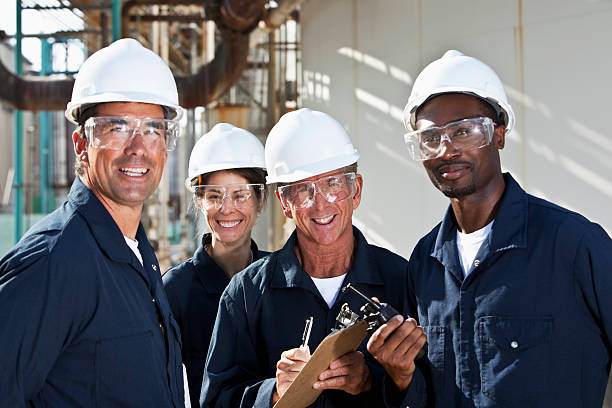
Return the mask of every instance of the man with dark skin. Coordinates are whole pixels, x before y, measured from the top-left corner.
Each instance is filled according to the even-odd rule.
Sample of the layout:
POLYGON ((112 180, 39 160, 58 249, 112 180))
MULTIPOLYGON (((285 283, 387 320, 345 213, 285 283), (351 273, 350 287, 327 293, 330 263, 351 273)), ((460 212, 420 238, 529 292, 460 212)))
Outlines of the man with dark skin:
MULTIPOLYGON (((473 232, 485 226, 494 219, 505 187, 498 150, 504 149, 505 140, 505 126, 501 125, 495 127, 492 143, 482 148, 462 152, 451 143, 445 142, 442 153, 438 158, 424 161, 423 164, 431 181, 445 196, 449 197, 457 223, 462 232, 467 233, 473 232)), ((430 126, 441 126, 461 119, 483 117, 493 117, 494 111, 487 103, 476 97, 464 94, 451 93, 438 96, 425 103, 418 111, 416 124, 418 129, 430 126)))
POLYGON ((509 173, 502 173, 499 152, 505 145, 505 136, 513 127, 514 115, 497 74, 480 60, 449 50, 443 57, 427 66, 416 79, 405 112, 405 124, 409 131, 404 138, 413 159, 421 161, 434 186, 451 200, 442 222, 418 242, 409 261, 408 295, 413 314, 426 332, 429 346, 428 355, 426 406, 455 408, 492 407, 601 407, 610 369, 612 329, 612 300, 609 294, 612 289, 612 241, 601 227, 578 214, 526 193, 509 173))
MULTIPOLYGON (((200 402, 201 407, 230 408, 272 407, 281 399, 311 358, 311 354, 336 325, 336 318, 344 304, 357 312, 364 301, 350 291, 342 291, 342 287, 350 283, 369 295, 378 297, 404 314, 407 310, 407 261, 389 251, 369 244, 352 222, 352 214, 360 205, 363 179, 356 169, 359 155, 342 125, 327 114, 304 108, 284 115, 269 133, 265 148, 268 185, 273 183, 284 214, 295 222, 295 230, 283 248, 255 262, 233 277, 221 298, 206 362, 200 402), (312 331, 304 345, 299 342, 305 319, 313 317, 312 331)), ((425 379, 420 370, 415 368, 414 359, 427 339, 415 320, 397 315, 379 328, 368 342, 330 362, 311 386, 322 392, 310 407, 340 408, 379 407, 396 400, 417 406, 423 403, 423 397, 417 391, 425 387, 425 379)))

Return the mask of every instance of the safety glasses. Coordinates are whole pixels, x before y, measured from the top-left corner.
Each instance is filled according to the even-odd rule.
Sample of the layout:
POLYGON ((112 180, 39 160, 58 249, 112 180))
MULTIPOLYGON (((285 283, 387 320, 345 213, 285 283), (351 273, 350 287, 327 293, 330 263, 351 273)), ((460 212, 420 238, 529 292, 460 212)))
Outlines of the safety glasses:
POLYGON ((356 174, 353 172, 341 174, 326 176, 313 181, 299 182, 281 186, 277 190, 284 207, 298 209, 308 208, 313 206, 315 198, 315 193, 318 193, 330 203, 337 202, 353 197, 357 190, 356 181, 356 174))
POLYGON ((103 149, 117 150, 121 150, 138 134, 141 136, 142 142, 145 148, 150 151, 171 151, 175 149, 176 145, 176 139, 179 135, 179 122, 175 120, 162 119, 156 118, 137 118, 125 116, 108 116, 106 117, 92 117, 86 120, 84 127, 85 134, 92 146, 103 149))
POLYGON ((431 127, 407 133, 404 136, 404 140, 412 159, 417 161, 421 161, 433 159, 440 157, 443 151, 442 141, 446 141, 454 146, 453 147, 461 151, 471 150, 481 148, 490 144, 494 133, 495 124, 491 118, 485 117, 478 117, 451 122, 441 127, 431 127))
POLYGON ((237 210, 244 210, 260 206, 263 201, 264 191, 264 184, 228 184, 226 185, 196 185, 191 188, 195 195, 196 202, 200 208, 205 210, 220 209, 224 204, 227 198, 237 210))

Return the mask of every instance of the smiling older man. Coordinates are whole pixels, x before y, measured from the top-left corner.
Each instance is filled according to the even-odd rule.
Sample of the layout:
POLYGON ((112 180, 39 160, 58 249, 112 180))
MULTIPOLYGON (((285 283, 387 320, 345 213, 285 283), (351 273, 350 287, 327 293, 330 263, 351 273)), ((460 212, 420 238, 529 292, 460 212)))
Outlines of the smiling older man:
MULTIPOLYGON (((384 249, 369 244, 359 230, 352 226, 352 214, 361 202, 363 179, 357 171, 358 154, 342 126, 327 114, 306 109, 301 109, 283 116, 270 133, 265 148, 268 183, 277 185, 277 194, 285 215, 295 221, 296 229, 282 249, 255 263, 233 278, 222 297, 207 360, 200 404, 205 407, 270 407, 282 396, 309 359, 310 354, 332 329, 342 304, 347 302, 352 310, 358 310, 364 301, 349 293, 341 293, 341 287, 349 283, 401 310, 407 310, 406 260, 384 249), (314 317, 310 339, 306 347, 299 347, 305 318, 314 317)), ((413 389, 421 389, 423 376, 415 373, 414 358, 425 342, 425 336, 414 320, 397 316, 372 336, 378 340, 367 351, 365 340, 358 349, 332 361, 313 387, 323 390, 313 407, 375 407, 384 404, 385 388, 405 390, 411 382, 415 382, 413 389), (398 362, 388 358, 393 353, 402 357, 398 362)))

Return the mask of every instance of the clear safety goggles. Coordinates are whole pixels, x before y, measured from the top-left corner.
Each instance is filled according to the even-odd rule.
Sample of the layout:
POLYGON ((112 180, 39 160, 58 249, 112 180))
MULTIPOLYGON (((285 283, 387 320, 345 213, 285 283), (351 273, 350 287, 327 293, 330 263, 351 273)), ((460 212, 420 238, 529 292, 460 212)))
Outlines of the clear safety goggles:
POLYGON ((278 187, 279 196, 285 208, 291 207, 295 209, 300 209, 312 207, 315 201, 315 193, 318 193, 330 203, 337 202, 353 197, 357 190, 356 181, 356 174, 353 172, 341 174, 326 176, 313 181, 298 182, 278 187))
POLYGON ((263 201, 264 193, 264 184, 228 184, 226 185, 196 185, 191 188, 195 195, 197 204, 204 210, 220 209, 223 205, 226 199, 229 199, 237 210, 244 210, 260 206, 263 201))
POLYGON ((150 151, 171 151, 175 149, 176 145, 176 139, 179 135, 179 122, 174 120, 155 118, 137 118, 125 116, 108 116, 106 117, 90 117, 85 123, 84 128, 86 137, 90 140, 90 144, 95 147, 103 149, 118 150, 122 150, 127 144, 131 140, 138 134, 140 134, 145 148, 150 151))
POLYGON ((437 158, 441 156, 443 152, 442 142, 446 141, 451 144, 456 149, 463 151, 471 150, 481 148, 490 144, 494 133, 495 124, 491 118, 487 117, 480 117, 476 118, 466 119, 449 123, 441 127, 431 127, 407 133, 404 136, 404 141, 413 160, 420 161, 428 160, 437 158))

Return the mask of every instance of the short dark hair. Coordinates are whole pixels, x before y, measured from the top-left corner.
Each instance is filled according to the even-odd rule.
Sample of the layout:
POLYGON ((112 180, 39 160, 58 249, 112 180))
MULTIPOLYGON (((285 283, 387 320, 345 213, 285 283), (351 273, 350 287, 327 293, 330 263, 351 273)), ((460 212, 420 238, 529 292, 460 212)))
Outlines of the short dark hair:
POLYGON ((502 117, 502 115, 499 108, 493 105, 494 102, 492 102, 486 99, 479 98, 482 103, 483 108, 486 112, 486 116, 491 118, 497 127, 498 126, 505 123, 505 121, 502 117))
MULTIPOLYGON (((83 139, 86 138, 84 127, 86 121, 91 117, 95 116, 97 112, 97 104, 87 105, 84 109, 79 109, 77 116, 77 122, 78 124, 75 131, 79 135, 79 139, 83 139)), ((85 174, 85 164, 78 155, 75 159, 75 174, 77 177, 85 174)))
POLYGON ((344 167, 343 169, 344 173, 347 173, 352 172, 356 174, 358 173, 358 163, 356 162, 352 164, 344 167))
POLYGON ((504 114, 502 109, 497 103, 489 99, 484 98, 472 92, 458 92, 445 92, 432 95, 423 101, 417 108, 415 112, 415 121, 418 114, 420 110, 427 102, 436 97, 441 95, 448 94, 460 94, 473 96, 479 100, 482 107, 485 112, 485 116, 492 119, 496 126, 503 125, 508 121, 504 114))
POLYGON ((97 108, 98 104, 93 104, 80 108, 79 109, 77 115, 77 122, 80 127, 84 126, 86 121, 90 118, 96 116, 97 112, 97 108))

